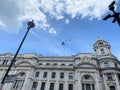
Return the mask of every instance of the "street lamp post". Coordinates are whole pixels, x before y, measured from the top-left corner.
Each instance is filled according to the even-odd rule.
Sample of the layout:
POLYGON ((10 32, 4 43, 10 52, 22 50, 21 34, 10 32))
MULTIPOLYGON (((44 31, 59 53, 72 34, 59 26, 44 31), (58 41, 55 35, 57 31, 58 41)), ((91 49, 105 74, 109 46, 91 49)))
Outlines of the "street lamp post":
POLYGON ((113 18, 112 24, 113 23, 117 22, 120 27, 120 16, 119 18, 120 14, 120 11, 119 13, 114 10, 115 6, 114 8, 115 1, 113 1, 109 6, 109 10, 113 12, 112 16, 111 14, 109 14, 102 19, 105 20, 106 20, 110 18, 113 18))
POLYGON ((31 28, 35 27, 34 20, 30 21, 26 24, 28 25, 27 30, 18 48, 15 55, 8 68, 1 82, 1 86, 3 86, 5 80, 8 75, 9 72, 13 64, 14 63, 17 56, 24 41, 28 33, 31 28))

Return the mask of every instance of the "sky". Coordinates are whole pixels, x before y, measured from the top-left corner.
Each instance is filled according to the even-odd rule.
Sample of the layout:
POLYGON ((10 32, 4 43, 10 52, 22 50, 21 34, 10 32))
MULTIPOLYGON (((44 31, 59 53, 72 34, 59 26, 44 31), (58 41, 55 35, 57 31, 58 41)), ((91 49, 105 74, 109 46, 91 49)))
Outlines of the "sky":
MULTIPOLYGON (((27 22, 33 20, 35 24, 35 28, 32 28, 28 34, 20 50, 19 54, 30 53, 34 53, 46 56, 69 56, 74 55, 78 53, 93 53, 94 55, 93 45, 99 37, 108 42, 111 46, 111 50, 113 55, 117 56, 120 61, 120 28, 117 23, 112 23, 112 18, 106 21, 101 20, 108 14, 113 14, 111 13, 113 12, 109 11, 108 6, 113 0, 0 0, 0 54, 10 52, 14 54, 15 54, 18 47, 24 35, 27 30, 27 22), (62 42, 65 42, 65 45, 62 45, 62 42)), ((118 13, 120 10, 120 0, 116 0, 115 9, 118 13)))

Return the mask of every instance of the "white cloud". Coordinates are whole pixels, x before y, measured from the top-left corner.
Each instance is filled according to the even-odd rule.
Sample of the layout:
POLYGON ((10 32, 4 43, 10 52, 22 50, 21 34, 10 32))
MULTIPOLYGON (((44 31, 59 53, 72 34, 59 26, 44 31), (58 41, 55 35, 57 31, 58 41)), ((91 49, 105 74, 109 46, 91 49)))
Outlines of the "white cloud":
POLYGON ((57 33, 55 29, 54 28, 50 28, 49 31, 50 34, 57 35, 57 33))
MULTIPOLYGON (((57 34, 57 33, 50 25, 47 20, 50 18, 54 18, 57 20, 64 19, 65 17, 65 15, 68 15, 72 17, 70 18, 80 17, 82 18, 87 17, 92 18, 96 18, 100 19, 108 10, 108 5, 114 0, 0 0, 0 27, 2 27, 6 30, 13 32, 13 31, 15 32, 19 31, 19 30, 22 26, 23 22, 27 20, 35 20, 36 26, 36 28, 41 28, 46 31, 47 31, 52 34, 57 34)), ((66 20, 65 23, 69 23, 69 20, 67 19, 64 20, 66 20)), ((120 0, 116 0, 118 1, 120 0)))
POLYGON ((65 21, 66 24, 69 24, 70 22, 67 18, 65 21))

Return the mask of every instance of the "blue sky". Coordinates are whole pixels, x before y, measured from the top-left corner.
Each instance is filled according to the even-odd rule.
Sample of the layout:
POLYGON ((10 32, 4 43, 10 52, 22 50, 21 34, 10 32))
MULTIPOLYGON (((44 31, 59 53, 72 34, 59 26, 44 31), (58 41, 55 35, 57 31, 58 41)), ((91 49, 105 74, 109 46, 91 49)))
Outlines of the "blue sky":
MULTIPOLYGON (((107 6, 113 1, 111 0, 98 0, 100 1, 94 0, 86 0, 83 2, 80 0, 75 0, 74 2, 70 0, 45 0, 48 1, 42 0, 25 0, 27 1, 21 0, 18 1, 14 0, 9 1, 5 0, 3 1, 1 0, 0 3, 0 43, 1 41, 0 48, 0 54, 6 53, 8 52, 15 53, 27 29, 26 30, 27 25, 26 23, 30 20, 34 19, 35 21, 36 27, 31 29, 19 53, 21 54, 26 53, 34 53, 41 54, 45 56, 63 56, 74 55, 78 53, 94 53, 93 49, 93 45, 97 39, 99 37, 100 37, 105 40, 111 45, 111 49, 112 53, 120 59, 120 27, 116 24, 118 23, 112 24, 112 19, 106 20, 108 21, 103 21, 102 18, 109 13, 113 13, 109 11, 107 6), (69 41, 64 46, 60 44, 65 40, 69 41)), ((119 0, 116 0, 117 3, 116 6, 117 11, 120 11, 120 4, 119 0)))

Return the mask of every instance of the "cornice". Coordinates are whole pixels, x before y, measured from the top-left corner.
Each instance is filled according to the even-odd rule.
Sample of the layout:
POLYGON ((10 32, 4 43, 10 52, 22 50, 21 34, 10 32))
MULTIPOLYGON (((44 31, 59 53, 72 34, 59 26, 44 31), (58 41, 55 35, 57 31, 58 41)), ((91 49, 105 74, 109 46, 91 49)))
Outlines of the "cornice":
POLYGON ((100 71, 104 71, 111 70, 115 70, 120 71, 120 68, 110 67, 106 68, 100 68, 100 71))

